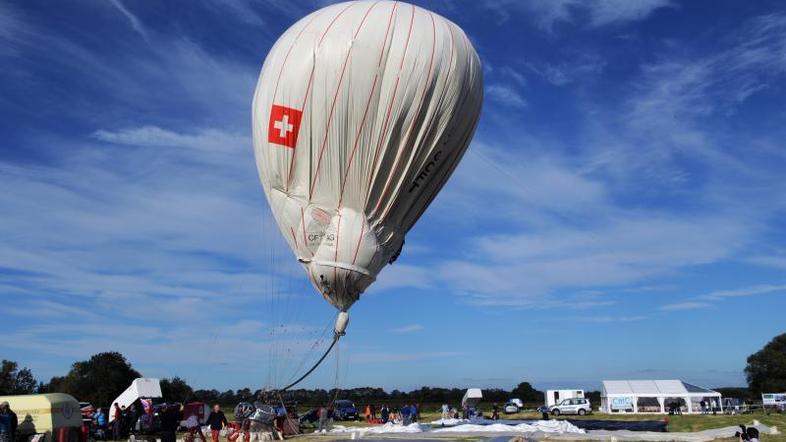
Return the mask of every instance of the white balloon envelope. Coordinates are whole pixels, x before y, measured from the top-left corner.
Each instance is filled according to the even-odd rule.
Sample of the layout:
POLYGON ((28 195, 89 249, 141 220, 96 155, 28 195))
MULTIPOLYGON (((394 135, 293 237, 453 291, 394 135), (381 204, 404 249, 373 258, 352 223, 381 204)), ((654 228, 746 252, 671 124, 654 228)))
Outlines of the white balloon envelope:
POLYGON ((405 236, 446 182, 465 152, 475 130, 482 103, 482 71, 479 58, 462 29, 443 17, 417 6, 393 1, 360 1, 335 4, 319 10, 298 21, 279 38, 265 60, 254 95, 252 117, 255 156, 260 178, 277 224, 316 289, 336 308, 345 313, 382 270, 401 250, 405 236))

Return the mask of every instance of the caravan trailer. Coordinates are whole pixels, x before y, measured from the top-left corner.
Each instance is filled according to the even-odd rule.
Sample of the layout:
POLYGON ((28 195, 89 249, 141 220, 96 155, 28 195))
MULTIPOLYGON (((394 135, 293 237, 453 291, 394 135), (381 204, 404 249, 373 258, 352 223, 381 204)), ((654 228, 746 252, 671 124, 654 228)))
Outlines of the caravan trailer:
POLYGON ((81 436, 82 419, 79 404, 71 395, 60 393, 51 393, 49 394, 41 394, 10 396, 0 396, 0 402, 7 401, 12 409, 16 412, 18 419, 17 435, 26 440, 38 442, 77 442, 81 436))
POLYGON ((563 390, 546 390, 545 395, 545 407, 551 407, 559 403, 565 399, 580 398, 584 398, 584 390, 579 389, 569 390, 561 389, 563 390))

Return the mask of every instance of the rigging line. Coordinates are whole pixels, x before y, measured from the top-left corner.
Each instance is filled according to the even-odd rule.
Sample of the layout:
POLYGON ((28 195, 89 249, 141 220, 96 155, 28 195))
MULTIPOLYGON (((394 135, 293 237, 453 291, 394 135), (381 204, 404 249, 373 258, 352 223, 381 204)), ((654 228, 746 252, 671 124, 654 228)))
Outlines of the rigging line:
MULTIPOLYGON (((289 412, 285 404, 282 396, 280 392, 276 392, 276 393, 279 398, 279 400, 284 411, 284 416, 287 421, 296 428, 299 428, 299 424, 297 423, 290 417, 289 412)), ((284 429, 282 427, 282 434, 284 429)))
POLYGON ((331 343, 327 350, 311 369, 310 369, 298 379, 285 387, 279 390, 281 392, 287 391, 290 388, 298 384, 314 371, 324 360, 338 341, 340 337, 340 334, 335 334, 331 343))
POLYGON ((331 403, 335 404, 338 399, 338 394, 340 390, 338 388, 338 378, 339 360, 340 362, 339 356, 341 353, 339 352, 340 346, 336 348, 336 377, 333 385, 335 386, 333 388, 335 391, 333 395, 333 402, 331 403))
MULTIPOLYGON (((315 340, 310 349, 313 352, 323 341, 327 333, 333 325, 333 320, 331 319, 318 336, 315 340)), ((305 352, 303 357, 295 370, 293 370, 287 382, 289 382, 295 377, 297 373, 301 371, 306 364, 311 354, 309 352, 305 352)))
POLYGON ((270 304, 268 314, 269 329, 268 352, 268 375, 266 384, 268 388, 272 387, 273 369, 273 353, 274 339, 273 335, 274 331, 275 323, 273 316, 273 290, 272 286, 273 282, 272 253, 273 244, 271 242, 272 236, 271 232, 272 214, 264 218, 263 229, 266 236, 266 251, 268 278, 268 296, 270 304))

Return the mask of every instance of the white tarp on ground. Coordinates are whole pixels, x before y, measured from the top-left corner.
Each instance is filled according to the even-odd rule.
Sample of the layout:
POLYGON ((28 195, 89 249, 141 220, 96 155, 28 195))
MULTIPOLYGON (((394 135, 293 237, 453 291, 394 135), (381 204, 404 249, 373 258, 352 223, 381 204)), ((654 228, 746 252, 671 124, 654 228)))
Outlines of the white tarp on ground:
MULTIPOLYGON (((731 426, 726 427, 695 432, 647 432, 623 430, 616 431, 598 430, 592 430, 584 434, 557 434, 549 437, 549 439, 572 440, 617 441, 631 441, 664 442, 674 441, 685 442, 706 442, 718 439, 729 438, 733 438, 735 433, 740 430, 738 426, 731 426)), ((761 434, 778 434, 776 427, 769 427, 765 425, 758 424, 753 426, 758 429, 761 434)))
POLYGON ((567 421, 561 420, 552 420, 546 421, 542 420, 529 423, 522 423, 515 425, 510 425, 501 423, 497 423, 489 425, 469 424, 463 424, 450 427, 438 428, 433 429, 432 432, 446 433, 450 432, 495 433, 532 433, 537 432, 562 434, 567 433, 584 434, 585 430, 579 428, 567 421))
MULTIPOLYGON (((456 436, 463 435, 471 435, 480 433, 529 434, 527 435, 548 434, 548 439, 569 440, 630 441, 665 442, 673 441, 686 442, 705 442, 725 438, 732 438, 739 427, 732 426, 695 432, 649 432, 622 430, 617 431, 599 430, 584 431, 566 421, 560 420, 536 421, 514 425, 498 423, 490 425, 469 424, 465 423, 449 427, 432 428, 431 425, 414 423, 407 426, 399 424, 388 423, 384 425, 372 427, 355 427, 335 426, 331 433, 344 434, 354 433, 361 437, 371 435, 414 433, 420 433, 426 438, 429 434, 437 438, 441 434, 456 436)), ((778 434, 777 428, 768 426, 755 422, 752 426, 758 429, 761 434, 778 434)))
POLYGON ((370 427, 357 427, 335 426, 331 433, 356 433, 360 435, 402 433, 519 433, 531 433, 538 432, 554 434, 567 433, 583 434, 584 431, 567 421, 559 420, 541 421, 543 420, 513 425, 498 423, 487 425, 463 423, 452 426, 436 427, 415 423, 407 425, 388 423, 380 426, 370 427))
POLYGON ((370 427, 359 427, 335 425, 331 431, 331 433, 355 433, 363 435, 372 434, 405 433, 420 433, 425 430, 418 423, 414 423, 409 425, 396 424, 389 422, 383 425, 370 427))

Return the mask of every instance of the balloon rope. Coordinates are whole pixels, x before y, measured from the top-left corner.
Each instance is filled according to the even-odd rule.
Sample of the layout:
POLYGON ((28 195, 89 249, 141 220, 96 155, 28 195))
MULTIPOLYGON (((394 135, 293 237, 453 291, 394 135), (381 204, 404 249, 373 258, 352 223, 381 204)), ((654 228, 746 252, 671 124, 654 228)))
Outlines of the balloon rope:
POLYGON ((339 340, 340 336, 339 334, 334 334, 334 337, 330 345, 320 359, 304 374, 299 378, 290 384, 283 388, 278 391, 282 392, 286 391, 290 388, 298 384, 314 371, 324 360, 339 340))

